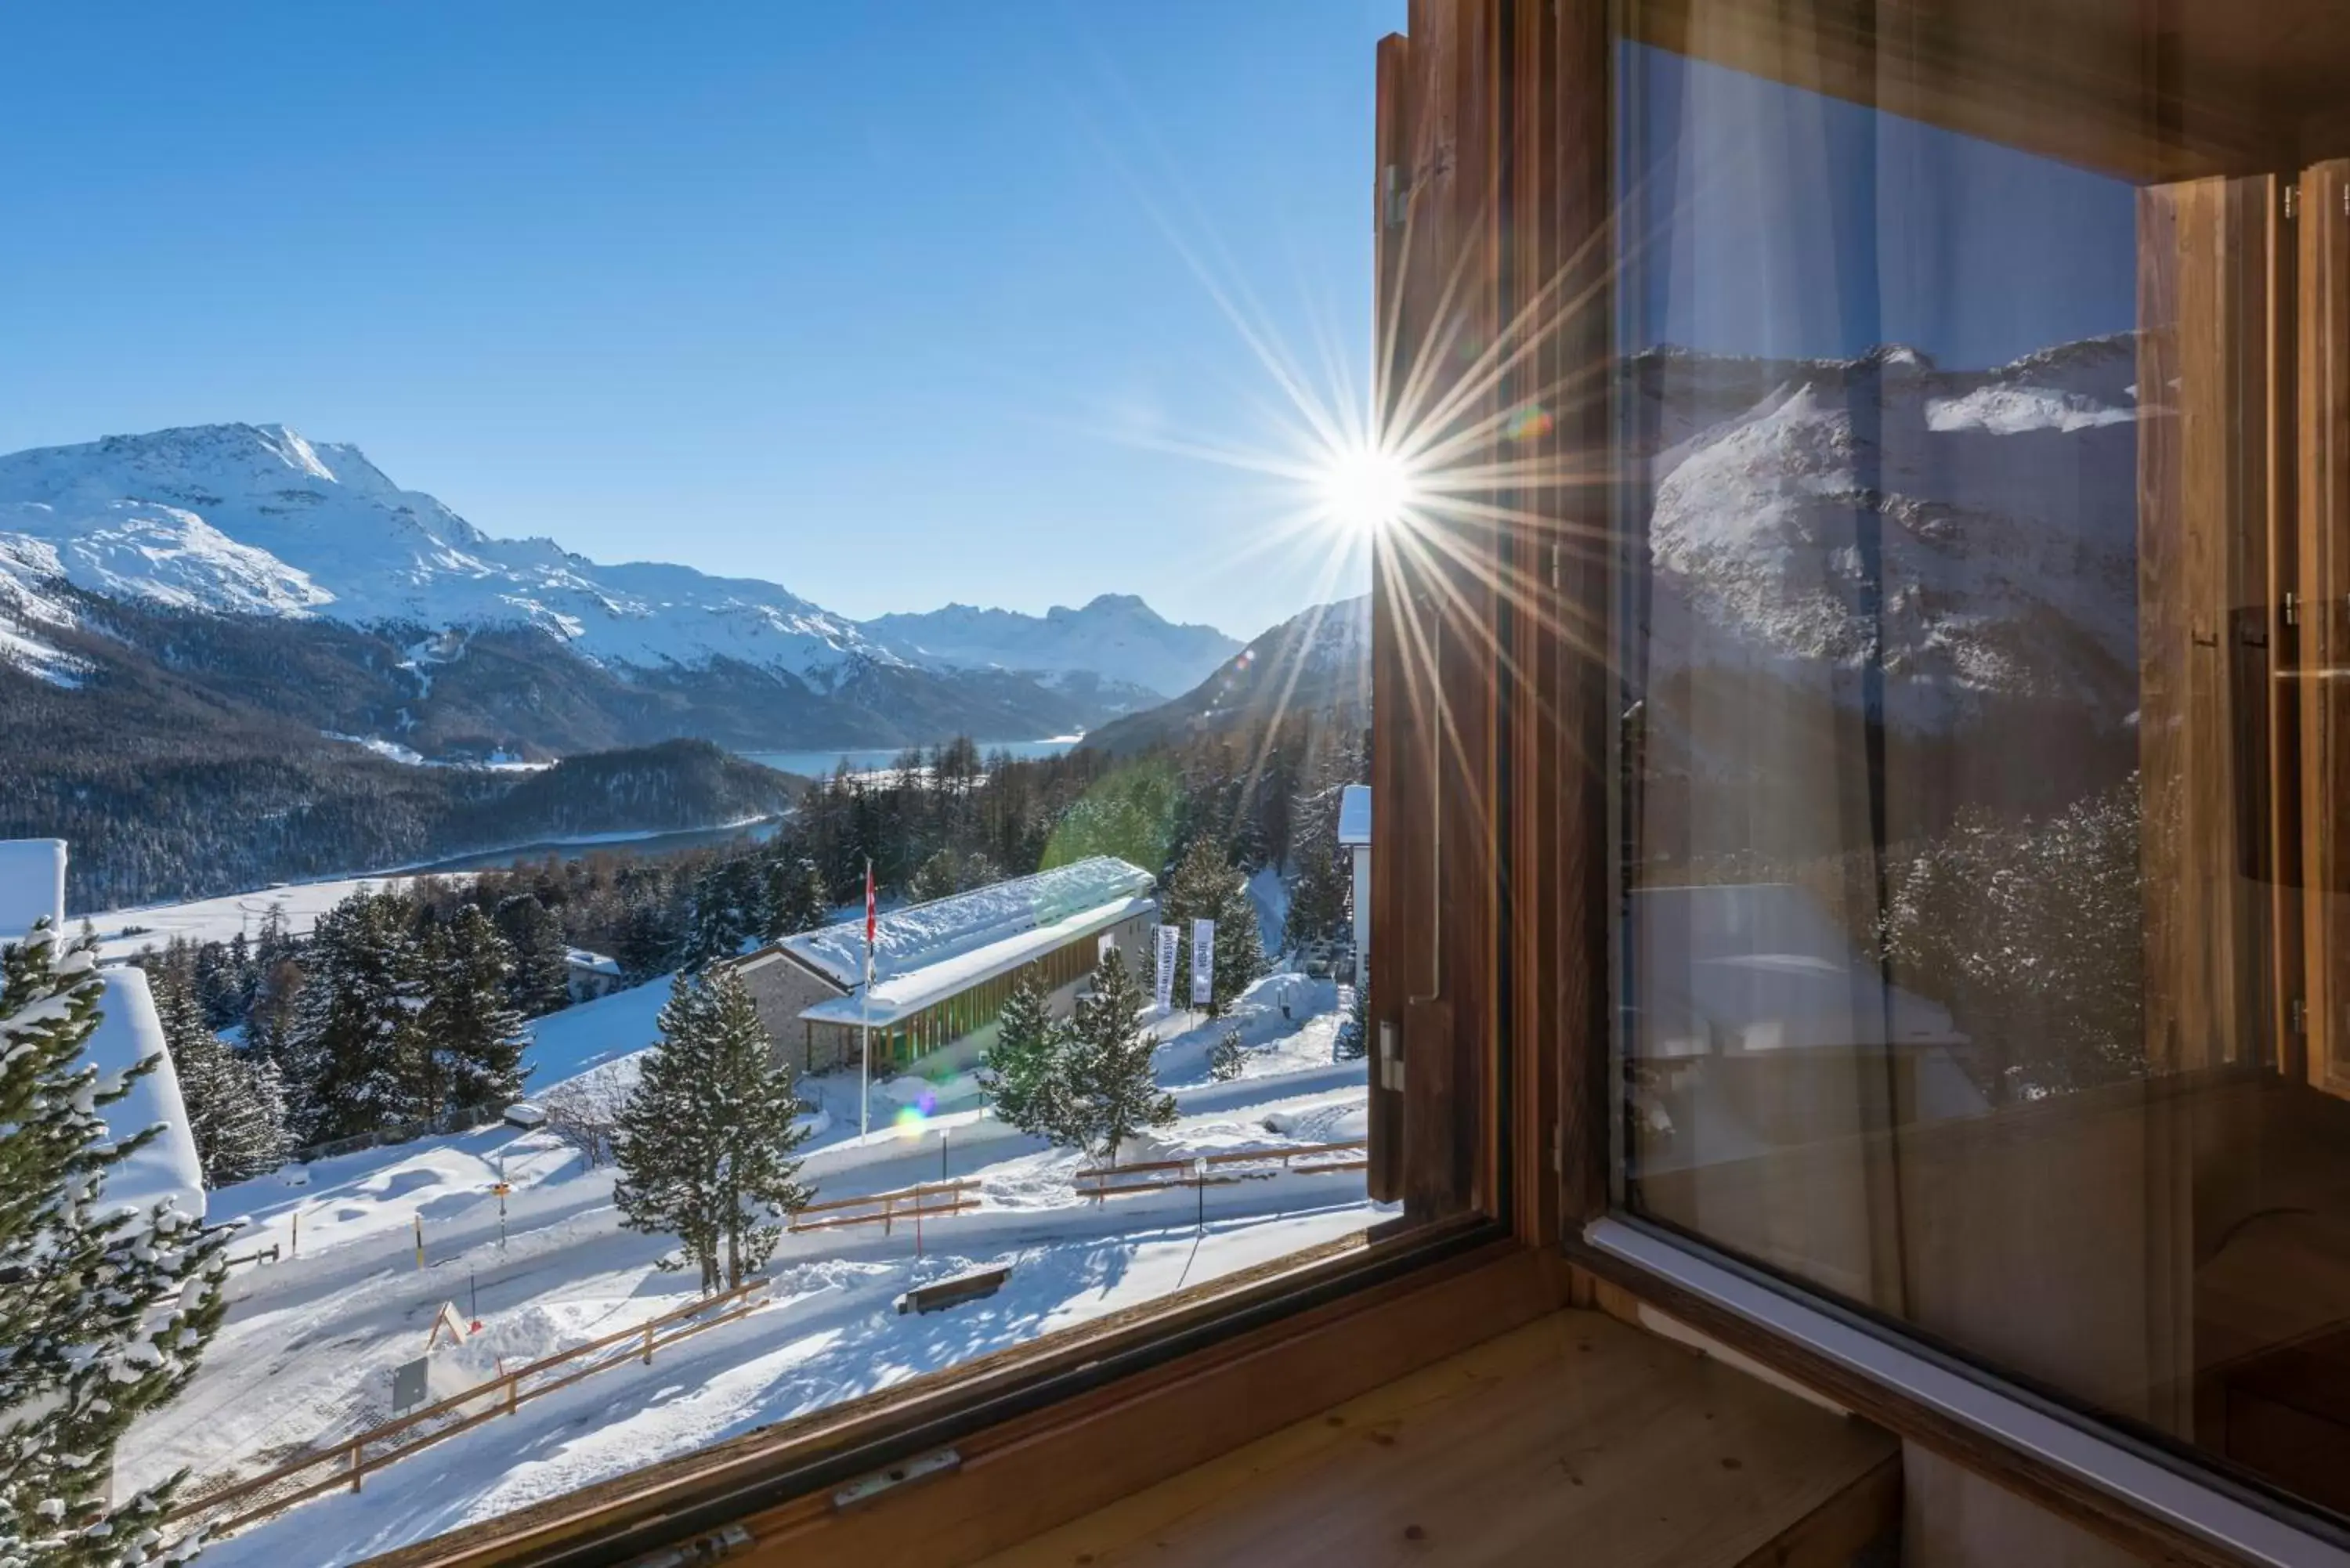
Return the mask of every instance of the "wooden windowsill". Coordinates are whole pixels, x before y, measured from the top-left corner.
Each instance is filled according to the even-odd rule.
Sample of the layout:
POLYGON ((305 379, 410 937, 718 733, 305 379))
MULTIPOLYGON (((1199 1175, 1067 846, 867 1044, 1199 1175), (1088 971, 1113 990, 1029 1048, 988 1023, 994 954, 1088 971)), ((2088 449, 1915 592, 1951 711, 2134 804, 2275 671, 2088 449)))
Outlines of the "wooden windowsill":
POLYGON ((1898 1535, 1899 1444, 1882 1429, 1794 1398, 1709 1358, 1586 1309, 1546 1317, 1378 1388, 984 1560, 983 1568, 1209 1567, 1235 1563, 1356 1565, 1427 1562, 1496 1563, 1576 1562, 1621 1568, 1731 1568, 1753 1562, 1844 1563, 1864 1548, 1898 1535))

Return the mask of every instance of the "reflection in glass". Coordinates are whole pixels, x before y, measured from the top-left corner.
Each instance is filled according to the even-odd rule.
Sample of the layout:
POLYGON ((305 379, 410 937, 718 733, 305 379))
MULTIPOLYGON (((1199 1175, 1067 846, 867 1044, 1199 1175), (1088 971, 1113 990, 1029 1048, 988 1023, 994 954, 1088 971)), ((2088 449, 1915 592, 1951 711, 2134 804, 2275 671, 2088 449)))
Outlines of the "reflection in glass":
POLYGON ((1617 771, 1627 835, 1619 984, 1625 1198, 1635 1210, 1954 1345, 1992 1367, 2331 1508, 2350 1507, 2350 1115, 2330 1089, 2320 971, 2327 894, 2303 885, 2324 825, 2296 815, 2304 721, 2331 700, 2294 675, 2314 632, 2283 607, 2309 568, 2278 476, 2313 410, 2273 410, 2279 325, 2299 306, 2275 284, 2282 178, 2150 182, 1798 87, 1798 60, 1724 62, 1697 5, 1675 51, 1620 46, 1618 455, 1634 497, 1617 651, 1626 686, 1617 771))

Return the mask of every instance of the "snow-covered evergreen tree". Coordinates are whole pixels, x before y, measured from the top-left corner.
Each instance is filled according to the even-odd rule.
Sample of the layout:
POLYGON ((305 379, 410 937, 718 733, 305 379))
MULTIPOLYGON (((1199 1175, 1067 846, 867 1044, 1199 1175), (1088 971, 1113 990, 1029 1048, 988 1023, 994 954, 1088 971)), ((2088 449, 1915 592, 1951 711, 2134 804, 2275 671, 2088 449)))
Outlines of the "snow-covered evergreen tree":
POLYGON ((1126 956, 1111 946, 1101 952, 1087 991, 1078 997, 1069 1028, 1060 1105, 1055 1112, 1065 1131, 1055 1141, 1074 1145, 1094 1158, 1115 1161, 1119 1146, 1139 1130, 1170 1124, 1178 1116, 1175 1100, 1157 1085, 1154 1062, 1156 1043, 1139 1018, 1148 1000, 1126 956))
POLYGON ((795 855, 777 857, 768 864, 764 926, 760 935, 769 941, 814 929, 824 923, 830 909, 821 872, 813 858, 795 855))
POLYGON ((507 990, 514 1005, 526 1017, 544 1016, 570 1004, 567 946, 561 919, 535 895, 525 893, 507 898, 498 905, 494 924, 511 950, 513 966, 507 990))
POLYGON ((945 846, 934 852, 922 862, 910 883, 909 895, 913 901, 924 902, 974 889, 1001 879, 1001 875, 984 854, 945 846))
POLYGON ((681 972, 658 1019, 663 1038, 644 1060, 637 1087, 621 1113, 614 1146, 619 1173, 614 1198, 629 1229, 677 1236, 681 1255, 663 1267, 699 1267, 703 1291, 734 1287, 764 1264, 788 1216, 813 1199, 815 1189, 795 1179, 801 1162, 792 1153, 808 1136, 794 1120, 801 1110, 788 1063, 778 1054, 739 975, 721 968, 703 976, 681 972))
POLYGON ((281 1055, 294 1105, 296 1135, 307 1144, 334 1140, 423 1118, 432 1111, 432 1073, 415 1020, 423 1004, 423 987, 407 902, 396 894, 360 891, 321 915, 307 951, 303 980, 281 1055))
POLYGON ((737 879, 714 867, 696 877, 683 943, 678 956, 680 968, 697 973, 740 952, 746 937, 758 928, 760 912, 751 905, 737 879))
POLYGON ((1369 1023, 1367 1004, 1368 988, 1367 984, 1354 989, 1349 1012, 1334 1037, 1334 1055, 1340 1060, 1360 1059, 1367 1054, 1369 1023))
POLYGON ((1249 896, 1245 877, 1228 861, 1219 840, 1208 834, 1192 840, 1170 879, 1161 917, 1178 927, 1180 938, 1177 969, 1178 1000, 1188 1002, 1192 922, 1202 918, 1215 921, 1211 995, 1206 1009, 1209 1017, 1220 1016, 1266 969, 1254 902, 1249 896))
POLYGON ((1228 1081, 1240 1077, 1245 1067, 1246 1054, 1242 1035, 1238 1028, 1227 1026, 1207 1053, 1211 1077, 1218 1081, 1228 1081))
POLYGON ((524 1018, 510 998, 512 951, 491 921, 470 903, 428 935, 421 956, 426 998, 418 1016, 419 1047, 429 1064, 428 1115, 446 1110, 478 1116, 496 1114, 519 1096, 524 1074, 520 1062, 524 1040, 524 1018))
POLYGON ((211 1231, 168 1202, 143 1215, 106 1202, 106 1174, 155 1136, 153 1128, 115 1142, 100 1113, 154 1064, 143 1064, 109 1082, 80 1054, 99 1022, 101 986, 89 944, 65 949, 46 919, 22 942, 0 947, 0 1563, 46 1568, 118 1568, 178 1560, 161 1537, 161 1523, 182 1476, 109 1504, 114 1447, 135 1418, 173 1399, 191 1378, 225 1310, 221 1289, 225 1231, 211 1231))
POLYGON ((214 1030, 231 1026, 242 1019, 246 1000, 244 980, 227 946, 217 942, 206 942, 195 950, 192 958, 192 998, 201 1008, 205 1025, 214 1030))
POLYGON ((1045 991, 1034 966, 1022 970, 997 1015, 995 1038, 983 1053, 980 1077, 983 1091, 999 1119, 1018 1130, 1064 1142, 1065 1072, 1069 1032, 1066 1024, 1051 1017, 1045 991))
POLYGON ((287 950, 263 965, 256 955, 256 979, 252 1001, 244 1018, 244 1044, 246 1054, 285 1065, 303 982, 302 967, 287 950))
POLYGON ((194 994, 177 977, 166 975, 154 981, 153 995, 207 1187, 217 1188, 276 1168, 288 1150, 283 1101, 274 1064, 234 1054, 212 1029, 194 994))
POLYGON ((1292 875, 1289 885, 1289 903, 1284 923, 1283 944, 1293 954, 1305 943, 1339 940, 1347 935, 1351 869, 1336 841, 1336 818, 1342 786, 1336 785, 1300 798, 1292 816, 1297 829, 1292 843, 1292 875))

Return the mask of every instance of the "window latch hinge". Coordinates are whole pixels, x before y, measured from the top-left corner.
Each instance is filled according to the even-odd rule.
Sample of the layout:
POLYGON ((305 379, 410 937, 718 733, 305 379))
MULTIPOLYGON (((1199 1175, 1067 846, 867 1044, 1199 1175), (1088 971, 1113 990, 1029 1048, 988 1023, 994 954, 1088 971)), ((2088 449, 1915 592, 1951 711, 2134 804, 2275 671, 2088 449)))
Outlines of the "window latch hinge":
POLYGON ((927 1452, 910 1459, 860 1477, 834 1491, 832 1507, 837 1511, 858 1506, 899 1486, 958 1469, 962 1460, 958 1450, 951 1447, 927 1452))
POLYGON ((2288 222, 2296 218, 2298 189, 2296 184, 2287 183, 2283 189, 2283 216, 2288 222))
POLYGON ((737 1550, 754 1544, 754 1536, 743 1527, 735 1523, 681 1545, 662 1551, 631 1564, 629 1568, 695 1568, 699 1565, 718 1563, 733 1554, 737 1550))
POLYGON ((2289 628, 2298 626, 2298 603, 2296 595, 2290 589, 2282 594, 2281 607, 2282 625, 2289 628))
POLYGON ((1399 165, 1388 164, 1381 169, 1381 218, 1383 228, 1391 230, 1403 227, 1407 218, 1409 194, 1405 186, 1402 171, 1399 165))
POLYGON ((2289 1007, 2289 1031, 2295 1035, 2303 1035, 2307 1033, 2305 1004, 2303 998, 2297 996, 2291 1000, 2289 1007))
POLYGON ((1391 1020, 1381 1020, 1378 1024, 1378 1053, 1379 1087, 1400 1093, 1404 1087, 1404 1064, 1397 1025, 1391 1020))

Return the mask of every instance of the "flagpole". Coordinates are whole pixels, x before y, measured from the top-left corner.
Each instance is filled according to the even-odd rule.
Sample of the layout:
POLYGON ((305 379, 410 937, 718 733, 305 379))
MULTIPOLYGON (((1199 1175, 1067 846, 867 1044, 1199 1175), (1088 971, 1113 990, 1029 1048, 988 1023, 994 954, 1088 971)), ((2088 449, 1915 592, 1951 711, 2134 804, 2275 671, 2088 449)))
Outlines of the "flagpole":
POLYGON ((867 905, 865 972, 860 1002, 861 1077, 860 1082, 860 1140, 869 1133, 870 1044, 869 1037, 869 1005, 873 977, 875 927, 875 893, 871 861, 868 857, 867 864, 867 905))

